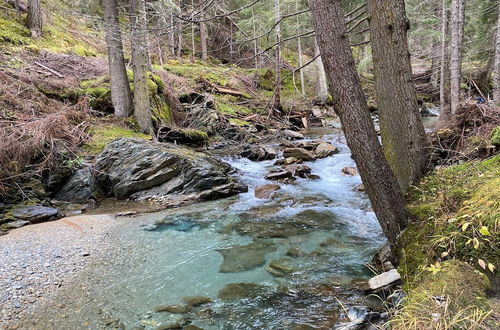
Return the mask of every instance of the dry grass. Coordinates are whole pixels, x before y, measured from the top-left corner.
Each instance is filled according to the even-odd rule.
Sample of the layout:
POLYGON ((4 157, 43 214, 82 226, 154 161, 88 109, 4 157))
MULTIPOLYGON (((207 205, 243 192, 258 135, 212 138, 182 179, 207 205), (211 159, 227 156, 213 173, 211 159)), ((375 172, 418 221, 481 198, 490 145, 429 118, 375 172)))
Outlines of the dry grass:
POLYGON ((73 107, 48 98, 37 90, 33 85, 22 81, 4 71, 0 71, 0 197, 24 178, 36 176, 55 170, 61 162, 61 158, 71 158, 78 146, 86 139, 85 129, 86 107, 84 99, 73 107))

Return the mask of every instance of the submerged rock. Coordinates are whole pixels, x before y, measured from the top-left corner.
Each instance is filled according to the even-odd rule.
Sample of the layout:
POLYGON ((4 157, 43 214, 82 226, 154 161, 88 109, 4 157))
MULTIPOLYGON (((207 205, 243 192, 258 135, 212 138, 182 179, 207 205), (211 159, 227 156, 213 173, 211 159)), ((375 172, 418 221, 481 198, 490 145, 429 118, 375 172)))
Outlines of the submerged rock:
POLYGON ((307 209, 295 215, 291 220, 295 224, 309 228, 322 229, 334 229, 334 220, 336 220, 336 216, 332 212, 326 211, 319 211, 312 209, 307 209))
POLYGON ((28 207, 16 209, 12 211, 13 216, 18 219, 28 221, 31 223, 43 222, 55 217, 59 215, 59 210, 55 208, 40 206, 31 206, 33 207, 28 207))
POLYGON ((222 289, 218 292, 218 297, 223 300, 229 300, 249 298, 253 298, 261 295, 266 292, 266 287, 255 283, 249 283, 243 282, 241 283, 232 283, 227 285, 222 289))
POLYGON ((191 306, 187 305, 167 305, 165 306, 159 306, 155 308, 155 312, 167 312, 175 314, 180 314, 189 312, 191 310, 191 306))
POLYGON ((187 305, 196 307, 206 303, 212 302, 212 299, 208 297, 202 296, 187 296, 189 297, 184 297, 183 300, 187 305))
POLYGON ((286 255, 292 257, 299 257, 301 256, 305 254, 298 248, 296 247, 290 247, 287 252, 286 255))
POLYGON ((255 188, 255 197, 261 199, 267 199, 271 197, 275 191, 276 191, 282 188, 279 185, 275 184, 268 184, 260 186, 259 186, 255 188))
POLYGON ((242 272, 264 265, 265 261, 265 255, 276 250, 272 243, 260 241, 261 242, 255 242, 245 246, 236 246, 229 248, 216 250, 222 255, 224 260, 220 268, 220 273, 231 273, 242 272))
POLYGON ((266 270, 267 271, 273 275, 279 277, 283 277, 288 275, 294 272, 294 268, 293 268, 291 259, 287 258, 279 258, 281 259, 276 259, 271 261, 266 270))
POLYGON ((280 169, 278 170, 274 170, 269 173, 264 177, 269 180, 281 181, 288 180, 292 179, 293 175, 293 173, 287 170, 280 169))
POLYGON ((134 199, 148 199, 161 200, 172 195, 189 195, 190 199, 207 200, 230 196, 248 190, 245 186, 235 181, 228 173, 232 167, 227 164, 205 154, 168 144, 151 142, 132 138, 120 138, 108 144, 96 160, 97 180, 101 186, 107 188, 107 193, 113 195, 118 199, 130 197, 134 199))
POLYGON ((308 232, 307 229, 298 227, 298 226, 292 223, 279 223, 272 221, 264 221, 260 222, 239 222, 230 226, 230 229, 236 230, 239 234, 251 236, 255 238, 289 238, 287 237, 303 234, 308 232))

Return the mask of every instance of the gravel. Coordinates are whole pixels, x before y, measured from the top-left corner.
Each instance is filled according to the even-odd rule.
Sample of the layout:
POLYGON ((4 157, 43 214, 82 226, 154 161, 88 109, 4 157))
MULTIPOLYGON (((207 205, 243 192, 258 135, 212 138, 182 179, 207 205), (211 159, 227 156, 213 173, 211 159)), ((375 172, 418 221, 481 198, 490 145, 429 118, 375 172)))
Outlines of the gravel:
POLYGON ((0 329, 6 329, 16 323, 24 314, 28 313, 43 303, 49 301, 54 294, 92 261, 93 256, 97 255, 109 246, 108 236, 117 223, 113 216, 107 215, 81 215, 50 222, 28 226, 10 231, 8 235, 0 236, 0 329))

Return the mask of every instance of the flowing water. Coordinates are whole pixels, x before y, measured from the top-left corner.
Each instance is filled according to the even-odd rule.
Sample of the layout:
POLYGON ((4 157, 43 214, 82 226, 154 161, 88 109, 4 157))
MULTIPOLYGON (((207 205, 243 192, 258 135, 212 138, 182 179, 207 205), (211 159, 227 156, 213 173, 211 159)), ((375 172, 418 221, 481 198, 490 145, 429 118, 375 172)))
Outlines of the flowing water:
POLYGON ((43 322, 47 327, 64 328, 89 328, 98 329, 117 326, 128 329, 156 329, 166 325, 190 323, 205 329, 300 329, 308 325, 330 328, 342 318, 344 308, 360 304, 365 295, 351 288, 351 281, 356 278, 368 278, 372 273, 364 266, 385 241, 366 196, 355 189, 361 182, 359 176, 341 175, 341 168, 355 165, 341 135, 334 134, 321 137, 340 147, 340 153, 328 158, 306 163, 321 178, 317 180, 299 179, 293 184, 283 185, 272 199, 258 199, 254 197, 255 186, 271 183, 263 178, 273 166, 274 161, 254 162, 239 158, 224 159, 239 171, 234 174, 250 188, 248 192, 232 198, 124 219, 120 230, 110 235, 110 241, 114 247, 75 284, 58 296, 58 307, 47 308, 43 322), (159 305, 184 305, 183 297, 200 296, 212 298, 212 302, 201 305, 182 315, 154 311, 159 305), (273 260, 276 267, 268 267, 273 260))

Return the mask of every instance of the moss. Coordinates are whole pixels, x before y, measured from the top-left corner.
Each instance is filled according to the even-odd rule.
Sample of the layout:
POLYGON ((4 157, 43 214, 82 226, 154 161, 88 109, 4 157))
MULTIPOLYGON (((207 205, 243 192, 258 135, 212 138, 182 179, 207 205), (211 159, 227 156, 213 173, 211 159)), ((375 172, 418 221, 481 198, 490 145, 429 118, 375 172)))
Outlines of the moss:
POLYGON ((247 115, 252 113, 252 110, 246 107, 238 105, 225 103, 223 102, 217 102, 217 107, 220 112, 227 115, 235 115, 240 114, 247 115))
POLYGON ((200 130, 194 129, 180 129, 183 133, 194 141, 205 142, 207 142, 209 138, 208 134, 205 132, 200 130))
POLYGON ((11 19, 11 20, 0 18, 0 43, 9 43, 13 45, 25 45, 29 43, 30 39, 30 33, 28 29, 21 24, 15 20, 11 19))
POLYGON ((446 317, 455 317, 465 309, 469 311, 475 310, 475 316, 485 312, 487 308, 476 305, 477 297, 484 298, 483 276, 474 270, 475 267, 491 274, 500 265, 500 199, 500 155, 483 161, 473 161, 438 170, 423 179, 418 186, 411 189, 407 196, 407 204, 412 223, 402 234, 396 252, 400 259, 398 271, 402 274, 405 289, 410 297, 404 306, 401 316, 396 317, 396 324, 403 326, 420 318, 428 323, 431 314, 436 312, 431 309, 429 297, 445 295, 456 308, 448 310, 446 317), (424 315, 419 315, 418 306, 423 306, 424 315), (476 287, 479 282, 480 288, 476 287))
POLYGON ((491 136, 490 142, 491 144, 496 146, 500 146, 500 126, 498 126, 492 131, 491 136))
POLYGON ((127 138, 132 138, 149 139, 150 136, 136 131, 132 129, 121 126, 111 125, 107 125, 103 126, 93 126, 89 131, 91 138, 83 147, 85 151, 91 154, 97 154, 101 152, 107 144, 118 138, 126 137, 127 138))
POLYGON ((489 286, 488 278, 466 263, 455 260, 451 260, 436 265, 419 275, 417 283, 405 299, 403 307, 390 322, 393 329, 425 329, 429 328, 438 329, 467 328, 477 324, 487 326, 490 307, 485 296, 485 292, 489 286))
POLYGON ((242 120, 235 118, 230 118, 229 121, 232 125, 240 127, 245 127, 250 125, 250 122, 242 120))

